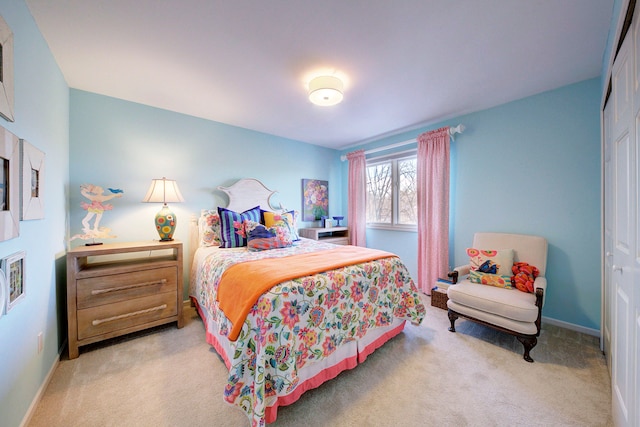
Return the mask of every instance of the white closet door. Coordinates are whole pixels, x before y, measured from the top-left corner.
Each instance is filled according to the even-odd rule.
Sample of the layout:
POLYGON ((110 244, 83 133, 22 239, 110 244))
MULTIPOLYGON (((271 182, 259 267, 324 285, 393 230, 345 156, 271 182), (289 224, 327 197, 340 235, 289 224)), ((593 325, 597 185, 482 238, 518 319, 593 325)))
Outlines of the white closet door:
MULTIPOLYGON (((603 248, 604 252, 603 271, 602 310, 602 317, 601 344, 607 360, 607 365, 610 377, 612 373, 611 369, 612 363, 611 357, 612 325, 612 313, 614 297, 612 284, 611 284, 613 252, 613 186, 604 185, 603 188, 604 219, 603 224, 603 248)), ((611 103, 607 103, 603 116, 604 139, 603 152, 603 178, 605 183, 612 183, 612 163, 611 159, 612 145, 612 138, 611 103)))
POLYGON ((631 31, 627 36, 613 66, 612 73, 612 112, 611 181, 606 187, 612 190, 612 206, 613 228, 611 271, 605 272, 610 275, 613 296, 612 305, 612 332, 611 347, 612 395, 613 415, 617 425, 634 425, 636 416, 635 379, 635 361, 637 357, 634 321, 634 270, 636 250, 636 184, 635 171, 636 111, 634 101, 637 85, 637 77, 635 71, 635 31, 631 31))
POLYGON ((633 20, 634 58, 634 93, 633 100, 635 137, 633 141, 631 165, 632 169, 632 186, 631 190, 633 197, 632 222, 634 226, 633 237, 632 255, 629 273, 625 285, 630 287, 632 295, 632 304, 629 322, 630 332, 628 337, 631 341, 631 358, 630 363, 631 369, 628 373, 631 381, 631 389, 630 404, 632 408, 628 417, 629 421, 627 425, 640 426, 640 197, 638 193, 640 189, 640 150, 638 146, 640 142, 640 8, 636 7, 633 20))

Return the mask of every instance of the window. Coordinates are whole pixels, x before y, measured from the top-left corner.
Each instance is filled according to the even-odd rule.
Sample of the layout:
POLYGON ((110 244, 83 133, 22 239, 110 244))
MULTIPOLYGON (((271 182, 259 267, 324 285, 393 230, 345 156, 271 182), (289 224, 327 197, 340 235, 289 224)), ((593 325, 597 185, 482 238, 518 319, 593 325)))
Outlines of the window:
POLYGON ((416 154, 406 155, 400 157, 368 160, 366 172, 367 178, 367 227, 395 229, 415 230, 417 225, 417 159, 416 154))

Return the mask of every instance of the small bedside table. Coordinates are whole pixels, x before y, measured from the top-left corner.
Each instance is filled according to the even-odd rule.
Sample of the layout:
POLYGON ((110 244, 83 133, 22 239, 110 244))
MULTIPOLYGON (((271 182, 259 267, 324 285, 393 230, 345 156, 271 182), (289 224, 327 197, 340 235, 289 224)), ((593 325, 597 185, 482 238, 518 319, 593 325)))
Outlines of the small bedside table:
POLYGON ((77 358, 81 346, 167 323, 176 321, 178 329, 183 326, 182 314, 183 278, 183 247, 180 241, 161 242, 149 241, 106 244, 94 246, 80 246, 67 251, 67 294, 69 359, 77 358))
POLYGON ((349 231, 348 227, 336 226, 338 227, 324 228, 301 228, 298 234, 302 237, 340 245, 349 245, 349 231))

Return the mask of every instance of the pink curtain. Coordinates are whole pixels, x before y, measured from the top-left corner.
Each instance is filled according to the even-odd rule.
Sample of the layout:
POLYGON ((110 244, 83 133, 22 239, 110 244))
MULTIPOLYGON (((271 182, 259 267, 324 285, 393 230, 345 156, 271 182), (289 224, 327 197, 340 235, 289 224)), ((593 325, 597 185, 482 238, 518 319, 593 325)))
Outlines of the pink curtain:
POLYGON ((418 287, 429 296, 438 277, 446 274, 448 270, 449 230, 449 127, 444 127, 439 129, 421 134, 417 139, 418 143, 417 163, 418 215, 418 287))
POLYGON ((366 247, 366 159, 364 150, 357 150, 346 155, 349 163, 348 186, 348 216, 347 218, 349 226, 350 244, 358 246, 366 247))

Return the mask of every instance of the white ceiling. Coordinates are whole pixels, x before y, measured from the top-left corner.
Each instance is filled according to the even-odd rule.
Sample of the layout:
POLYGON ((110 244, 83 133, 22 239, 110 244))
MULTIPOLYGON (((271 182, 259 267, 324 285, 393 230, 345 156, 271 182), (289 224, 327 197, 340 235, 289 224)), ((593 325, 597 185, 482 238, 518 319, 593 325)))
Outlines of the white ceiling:
POLYGON ((171 0, 26 0, 70 87, 328 147, 342 148, 479 110, 600 75, 614 0, 171 0), (317 107, 308 101, 306 84, 319 73, 340 76, 345 80, 344 101, 335 107, 317 107))

